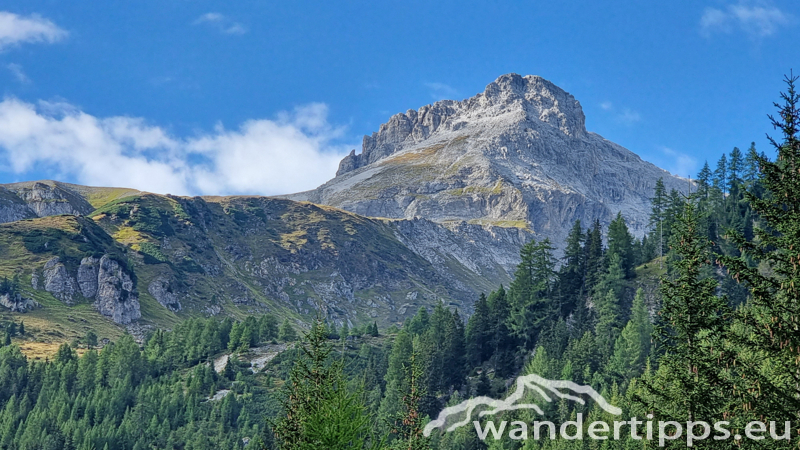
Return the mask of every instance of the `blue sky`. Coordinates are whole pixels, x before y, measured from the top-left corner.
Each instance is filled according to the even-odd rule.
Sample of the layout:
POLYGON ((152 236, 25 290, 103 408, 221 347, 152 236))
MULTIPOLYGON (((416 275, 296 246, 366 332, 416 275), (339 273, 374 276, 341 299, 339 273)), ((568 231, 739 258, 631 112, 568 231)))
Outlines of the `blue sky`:
POLYGON ((504 72, 541 75, 573 94, 583 105, 588 128, 681 176, 695 175, 706 158, 713 164, 722 152, 754 142, 760 150, 768 150, 765 133, 772 131, 767 120, 790 68, 800 73, 800 6, 795 0, 549 1, 304 1, 249 1, 157 0, 85 2, 48 0, 0 1, 0 183, 48 178, 85 184, 127 186, 155 192, 181 194, 278 194, 312 188, 332 177, 340 158, 393 114, 446 98, 462 99, 474 95, 504 72))

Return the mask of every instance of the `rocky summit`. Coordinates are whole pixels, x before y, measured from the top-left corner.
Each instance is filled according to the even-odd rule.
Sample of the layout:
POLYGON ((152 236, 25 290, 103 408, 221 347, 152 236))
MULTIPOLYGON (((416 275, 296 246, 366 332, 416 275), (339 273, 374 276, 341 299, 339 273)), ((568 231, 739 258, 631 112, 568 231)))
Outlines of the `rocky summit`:
POLYGON ((405 219, 422 218, 450 226, 462 222, 490 229, 494 227, 515 227, 540 238, 548 237, 556 246, 561 245, 571 225, 578 219, 586 225, 597 219, 606 226, 618 212, 623 214, 633 234, 640 237, 646 232, 652 193, 656 180, 663 178, 666 188, 686 192, 690 181, 673 176, 626 149, 585 129, 585 117, 580 104, 572 95, 541 77, 507 74, 490 83, 483 93, 462 101, 445 100, 392 116, 376 133, 364 137, 361 153, 352 152, 341 161, 336 177, 314 190, 287 196, 291 199, 330 205, 367 216, 405 219))

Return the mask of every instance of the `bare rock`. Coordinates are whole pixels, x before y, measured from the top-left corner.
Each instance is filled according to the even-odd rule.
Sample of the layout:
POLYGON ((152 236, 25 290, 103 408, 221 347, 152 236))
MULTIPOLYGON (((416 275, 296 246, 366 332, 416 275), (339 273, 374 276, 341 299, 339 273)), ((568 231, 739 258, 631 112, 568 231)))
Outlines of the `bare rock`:
POLYGON ((14 293, 9 293, 0 295, 0 304, 13 312, 18 312, 23 313, 41 306, 38 303, 30 299, 24 297, 18 292, 14 293))
POLYGON ((148 286, 148 292, 163 306, 173 311, 178 311, 181 309, 181 305, 176 294, 173 291, 170 280, 163 276, 157 276, 148 286))
POLYGON ((98 288, 99 259, 92 257, 87 257, 82 259, 81 263, 78 269, 77 276, 77 281, 82 294, 85 298, 92 298, 96 295, 98 288))
POLYGON ((96 295, 95 306, 102 315, 109 317, 115 322, 121 324, 127 324, 141 317, 139 300, 131 276, 121 267, 119 263, 105 254, 99 261, 98 280, 98 286, 96 295))
POLYGON ((58 299, 69 305, 73 303, 74 299, 74 295, 77 290, 76 282, 67 272, 66 267, 60 261, 59 257, 53 257, 44 265, 43 273, 45 280, 45 284, 44 289, 58 299))

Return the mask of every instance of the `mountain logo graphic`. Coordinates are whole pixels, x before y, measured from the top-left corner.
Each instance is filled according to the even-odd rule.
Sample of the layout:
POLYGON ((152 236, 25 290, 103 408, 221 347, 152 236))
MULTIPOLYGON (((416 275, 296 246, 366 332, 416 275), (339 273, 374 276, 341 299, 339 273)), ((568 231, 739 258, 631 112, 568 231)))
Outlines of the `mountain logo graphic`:
POLYGON ((596 391, 591 386, 578 384, 571 381, 546 379, 535 374, 517 377, 516 382, 516 389, 503 400, 499 400, 484 396, 469 399, 457 405, 448 407, 441 411, 436 419, 427 424, 423 431, 424 436, 428 437, 434 429, 444 430, 450 432, 471 422, 475 409, 482 406, 488 408, 480 410, 477 417, 493 415, 506 411, 525 409, 530 409, 541 415, 545 414, 540 406, 534 403, 522 403, 527 390, 536 393, 548 403, 561 398, 577 402, 583 405, 587 402, 581 395, 590 397, 597 405, 610 414, 618 416, 622 414, 621 409, 609 403, 596 391))

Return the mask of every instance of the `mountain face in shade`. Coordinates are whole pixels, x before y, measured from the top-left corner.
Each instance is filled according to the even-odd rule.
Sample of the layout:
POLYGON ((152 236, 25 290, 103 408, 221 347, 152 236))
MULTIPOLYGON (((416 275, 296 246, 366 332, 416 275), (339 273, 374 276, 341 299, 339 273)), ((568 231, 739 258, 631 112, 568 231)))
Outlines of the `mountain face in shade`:
POLYGON ((646 231, 655 181, 662 177, 667 188, 688 191, 689 182, 651 164, 625 148, 585 129, 585 117, 579 102, 573 96, 541 77, 507 74, 489 84, 483 93, 462 101, 446 100, 392 116, 376 133, 364 137, 361 154, 352 152, 341 161, 336 177, 314 190, 291 195, 286 198, 330 205, 366 216, 404 219, 423 218, 442 224, 464 222, 485 227, 516 227, 538 237, 548 237, 559 247, 574 221, 580 219, 585 226, 597 218, 606 226, 619 211, 624 216, 632 232, 640 238, 646 231))

